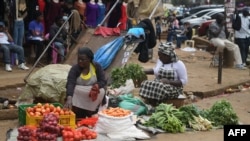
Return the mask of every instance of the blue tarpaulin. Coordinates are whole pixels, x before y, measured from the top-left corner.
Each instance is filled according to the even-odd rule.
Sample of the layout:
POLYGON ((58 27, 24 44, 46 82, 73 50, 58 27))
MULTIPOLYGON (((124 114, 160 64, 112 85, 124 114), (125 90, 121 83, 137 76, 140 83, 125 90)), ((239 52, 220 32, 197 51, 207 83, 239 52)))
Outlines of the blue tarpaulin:
POLYGON ((120 36, 122 37, 119 37, 108 43, 99 48, 96 52, 94 56, 94 61, 98 62, 99 63, 100 63, 104 70, 105 69, 109 67, 109 66, 112 62, 115 57, 120 49, 123 47, 124 43, 124 37, 120 36))

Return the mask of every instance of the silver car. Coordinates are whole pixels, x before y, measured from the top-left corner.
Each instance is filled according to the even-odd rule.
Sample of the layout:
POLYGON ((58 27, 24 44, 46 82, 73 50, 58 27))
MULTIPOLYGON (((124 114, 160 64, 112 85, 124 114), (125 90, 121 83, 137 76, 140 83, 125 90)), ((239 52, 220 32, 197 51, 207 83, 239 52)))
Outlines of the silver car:
POLYGON ((223 8, 217 8, 213 9, 208 9, 202 10, 191 15, 180 20, 180 24, 183 24, 188 21, 188 20, 197 18, 201 17, 206 14, 212 11, 215 11, 225 9, 223 8))
POLYGON ((218 10, 218 9, 214 11, 211 11, 207 13, 200 17, 191 19, 186 21, 189 22, 191 27, 193 28, 197 28, 200 27, 202 23, 208 20, 215 19, 216 15, 219 13, 224 13, 225 10, 223 9, 218 10))

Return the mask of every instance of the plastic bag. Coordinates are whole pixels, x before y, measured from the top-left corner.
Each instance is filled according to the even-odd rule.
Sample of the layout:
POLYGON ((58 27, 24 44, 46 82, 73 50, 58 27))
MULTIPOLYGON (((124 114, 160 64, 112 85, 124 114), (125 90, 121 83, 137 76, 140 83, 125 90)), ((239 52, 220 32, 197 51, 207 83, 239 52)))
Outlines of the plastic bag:
POLYGON ((132 92, 135 88, 135 87, 134 83, 132 79, 128 79, 127 81, 126 79, 125 86, 121 86, 118 88, 113 89, 109 89, 108 92, 113 95, 117 95, 115 96, 123 94, 128 94, 132 92))
POLYGON ((135 115, 139 115, 146 114, 148 110, 146 105, 143 101, 138 98, 135 97, 131 94, 126 94, 124 95, 120 95, 119 98, 121 101, 120 103, 119 101, 119 107, 132 111, 135 115))
POLYGON ((133 113, 132 115, 131 113, 131 115, 126 117, 126 118, 123 117, 119 118, 115 117, 113 118, 106 116, 102 114, 98 114, 99 116, 95 129, 97 133, 104 133, 104 134, 116 132, 123 131, 126 129, 127 129, 133 126, 134 124, 132 118, 133 113))

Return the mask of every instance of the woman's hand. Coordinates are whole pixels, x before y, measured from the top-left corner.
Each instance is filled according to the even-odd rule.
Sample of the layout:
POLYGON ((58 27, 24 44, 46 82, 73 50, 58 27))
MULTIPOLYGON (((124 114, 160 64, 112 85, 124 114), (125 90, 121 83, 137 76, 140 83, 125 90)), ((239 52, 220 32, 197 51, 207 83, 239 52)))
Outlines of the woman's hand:
POLYGON ((93 100, 91 101, 95 101, 97 98, 99 93, 100 93, 99 89, 99 85, 98 84, 94 84, 92 87, 91 91, 90 89, 89 97, 93 100))
POLYGON ((64 108, 71 109, 72 109, 72 96, 68 96, 67 99, 66 104, 65 102, 64 108))
POLYGON ((162 78, 160 81, 165 84, 170 84, 170 81, 167 79, 166 78, 162 78))

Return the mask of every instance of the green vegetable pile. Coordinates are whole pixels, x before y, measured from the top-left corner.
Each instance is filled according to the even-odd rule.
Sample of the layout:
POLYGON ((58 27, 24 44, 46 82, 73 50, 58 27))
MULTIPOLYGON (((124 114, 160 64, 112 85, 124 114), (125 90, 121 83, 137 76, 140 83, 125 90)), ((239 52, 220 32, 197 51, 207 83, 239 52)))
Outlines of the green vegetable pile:
POLYGON ((204 117, 205 117, 209 120, 212 121, 213 126, 219 127, 225 125, 235 125, 239 123, 239 119, 237 115, 233 109, 233 108, 229 101, 223 100, 219 101, 217 101, 212 107, 205 112, 204 117))
POLYGON ((131 79, 132 79, 135 85, 137 85, 134 87, 138 87, 139 84, 140 86, 141 81, 146 80, 147 78, 146 74, 144 73, 143 69, 139 64, 135 64, 131 63, 132 64, 127 64, 127 65, 121 68, 116 68, 112 69, 111 74, 111 81, 112 79, 111 86, 113 88, 118 88, 125 85, 126 80, 131 79))
POLYGON ((156 110, 144 124, 146 126, 154 127, 155 128, 159 128, 167 132, 175 133, 180 132, 184 132, 185 128, 190 128, 197 131, 204 131, 212 129, 214 127, 220 128, 224 125, 235 125, 239 123, 239 119, 235 112, 234 111, 231 104, 228 101, 224 100, 220 100, 222 101, 218 101, 209 109, 200 109, 196 106, 194 104, 190 105, 185 105, 177 109, 171 105, 167 104, 163 104, 163 103, 156 107, 156 110))
POLYGON ((185 127, 182 123, 177 117, 182 113, 171 104, 163 104, 163 103, 156 107, 156 109, 155 113, 153 113, 149 119, 149 120, 144 123, 145 126, 159 128, 167 132, 174 133, 183 132, 185 131, 185 127))

